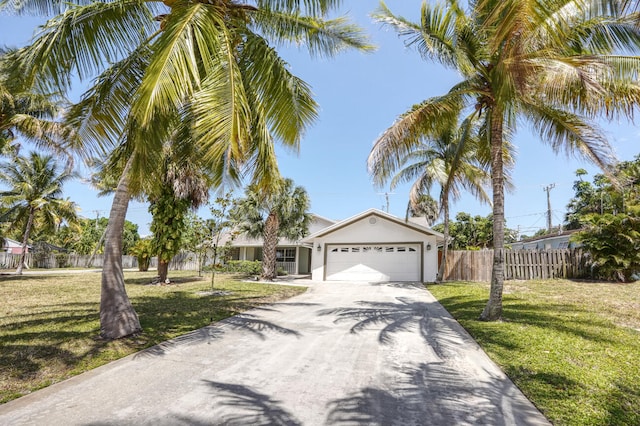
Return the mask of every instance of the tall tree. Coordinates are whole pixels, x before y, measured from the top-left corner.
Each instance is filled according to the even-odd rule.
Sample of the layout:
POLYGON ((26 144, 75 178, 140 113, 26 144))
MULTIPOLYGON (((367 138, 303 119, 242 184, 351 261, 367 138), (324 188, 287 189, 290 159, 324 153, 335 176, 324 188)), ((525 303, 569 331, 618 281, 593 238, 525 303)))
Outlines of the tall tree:
MULTIPOLYGON (((279 56, 271 44, 300 44, 317 56, 331 56, 347 48, 371 49, 360 30, 343 18, 325 19, 341 2, 337 0, 257 0, 254 5, 230 1, 167 1, 168 11, 157 2, 122 0, 86 3, 31 0, 5 3, 19 12, 47 13, 64 10, 62 14, 46 23, 33 44, 14 55, 23 79, 47 87, 68 89, 73 71, 82 79, 104 70, 106 64, 114 63, 97 78, 94 86, 71 112, 70 120, 93 145, 106 149, 119 144, 129 161, 116 192, 106 239, 105 261, 113 264, 103 270, 103 293, 122 299, 126 298, 121 267, 118 262, 119 238, 129 197, 137 192, 149 169, 161 161, 162 145, 174 135, 185 144, 196 140, 201 149, 201 159, 213 174, 215 186, 238 182, 242 176, 250 176, 253 184, 266 189, 280 179, 274 147, 276 141, 296 152, 302 136, 317 114, 317 107, 308 85, 291 73, 287 64, 279 56)), ((122 337, 139 330, 139 323, 127 321, 136 314, 131 311, 119 326, 114 319, 108 319, 109 327, 101 326, 102 336, 110 338, 122 337)), ((101 298, 107 303, 110 296, 101 298)))
POLYGON ((10 67, 9 52, 0 49, 0 155, 19 154, 20 145, 17 138, 28 141, 38 148, 47 150, 58 155, 65 155, 70 159, 70 149, 77 148, 76 143, 78 142, 72 129, 59 121, 64 107, 68 105, 67 101, 59 95, 45 92, 39 92, 22 86, 23 79, 10 78, 10 67))
POLYGON ((406 134, 419 134, 437 126, 443 116, 461 110, 477 114, 483 121, 482 128, 491 150, 491 173, 493 200, 494 254, 489 301, 480 316, 480 320, 499 320, 502 315, 502 295, 504 280, 504 141, 515 131, 518 121, 528 121, 531 126, 554 151, 579 154, 606 170, 613 161, 613 154, 604 136, 591 121, 605 111, 609 117, 631 116, 640 98, 640 87, 637 82, 640 60, 635 54, 640 47, 640 30, 634 10, 635 2, 576 0, 480 0, 469 2, 468 9, 458 0, 449 0, 445 5, 423 2, 420 23, 416 24, 395 15, 382 3, 375 16, 378 21, 395 28, 425 58, 431 59, 457 71, 463 78, 448 93, 421 103, 395 123, 380 138, 391 144, 418 144, 420 140, 400 137, 406 134))
POLYGON ((437 219, 440 213, 438 202, 428 194, 421 194, 415 199, 409 199, 406 210, 405 219, 412 217, 424 217, 428 226, 431 226, 437 219))
POLYGON ((209 184, 205 175, 197 166, 197 162, 185 162, 177 161, 168 150, 163 164, 159 168, 158 185, 153 185, 149 198, 151 203, 149 210, 152 215, 152 220, 150 228, 153 234, 152 244, 155 252, 158 257, 158 272, 159 280, 162 284, 167 281, 169 262, 182 248, 184 234, 186 230, 186 217, 190 209, 195 209, 207 201, 209 184))
POLYGON ((389 143, 389 138, 381 137, 374 145, 369 155, 368 166, 376 184, 382 185, 390 179, 391 190, 401 183, 413 182, 409 196, 409 203, 414 209, 418 209, 425 194, 429 193, 435 183, 440 187, 439 202, 444 224, 443 231, 445 243, 443 246, 442 257, 436 280, 442 281, 447 259, 449 236, 449 203, 458 199, 463 189, 467 190, 481 201, 488 202, 489 198, 483 187, 488 182, 489 176, 488 172, 489 164, 486 146, 474 131, 474 123, 468 119, 459 125, 457 115, 453 116, 441 121, 441 127, 433 129, 432 134, 424 133, 420 135, 406 134, 401 137, 411 139, 422 139, 419 144, 403 142, 394 139, 393 143, 389 143))
POLYGON ((0 181, 8 185, 9 189, 0 193, 3 203, 7 209, 0 218, 0 222, 9 222, 11 228, 20 229, 22 233, 22 252, 16 273, 21 276, 25 260, 30 236, 35 227, 54 231, 64 221, 73 222, 77 220, 75 203, 61 198, 64 183, 74 176, 68 171, 60 171, 52 156, 45 156, 32 152, 28 157, 18 156, 11 162, 3 164, 0 174, 0 181))
POLYGON ((287 178, 282 180, 276 188, 266 193, 254 185, 246 189, 245 198, 238 200, 230 213, 231 220, 238 226, 238 231, 254 238, 263 238, 262 279, 268 280, 276 279, 277 247, 280 238, 286 238, 295 241, 307 235, 311 216, 308 212, 310 205, 309 199, 305 189, 300 186, 295 186, 293 180, 287 178))

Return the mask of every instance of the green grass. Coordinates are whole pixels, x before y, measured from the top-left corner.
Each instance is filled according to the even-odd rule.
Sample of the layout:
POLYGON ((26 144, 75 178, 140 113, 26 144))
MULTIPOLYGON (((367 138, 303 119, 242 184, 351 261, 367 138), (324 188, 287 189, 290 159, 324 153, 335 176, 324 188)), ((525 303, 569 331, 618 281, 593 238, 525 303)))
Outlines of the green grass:
POLYGON ((232 293, 225 296, 212 296, 205 293, 211 289, 210 277, 198 278, 191 272, 173 272, 169 275, 177 283, 167 286, 146 285, 156 273, 124 272, 127 291, 138 314, 144 331, 137 336, 110 342, 99 339, 100 273, 35 276, 0 276, 0 404, 151 346, 259 305, 290 297, 305 291, 304 287, 283 286, 241 282, 228 276, 217 274, 215 289, 232 293))
POLYGON ((504 321, 488 323, 477 320, 488 298, 489 284, 469 283, 449 283, 441 285, 429 285, 428 288, 444 307, 453 315, 534 404, 556 425, 640 425, 640 284, 616 284, 552 280, 546 281, 506 282, 504 293, 504 321))

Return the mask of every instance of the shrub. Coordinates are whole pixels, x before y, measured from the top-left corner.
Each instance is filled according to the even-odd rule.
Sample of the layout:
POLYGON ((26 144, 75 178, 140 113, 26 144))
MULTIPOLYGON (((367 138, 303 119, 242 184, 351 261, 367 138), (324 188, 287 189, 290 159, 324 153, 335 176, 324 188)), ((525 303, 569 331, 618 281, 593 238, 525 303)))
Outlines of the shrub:
POLYGON ((152 241, 149 239, 142 239, 137 241, 131 249, 130 248, 129 254, 134 256, 137 258, 139 271, 143 272, 148 270, 150 263, 151 259, 154 255, 154 251, 152 245, 152 241))
POLYGON ((640 270, 640 206, 629 207, 629 212, 625 214, 595 214, 587 215, 583 222, 583 230, 573 235, 573 240, 581 243, 590 255, 594 278, 624 282, 635 281, 635 276, 640 270))
POLYGON ((69 255, 66 253, 56 253, 55 256, 56 261, 58 269, 59 268, 65 268, 70 266, 69 263, 69 255))
POLYGON ((223 271, 231 273, 240 273, 248 275, 258 275, 261 273, 262 265, 261 261, 233 260, 232 261, 228 261, 224 267, 223 271))

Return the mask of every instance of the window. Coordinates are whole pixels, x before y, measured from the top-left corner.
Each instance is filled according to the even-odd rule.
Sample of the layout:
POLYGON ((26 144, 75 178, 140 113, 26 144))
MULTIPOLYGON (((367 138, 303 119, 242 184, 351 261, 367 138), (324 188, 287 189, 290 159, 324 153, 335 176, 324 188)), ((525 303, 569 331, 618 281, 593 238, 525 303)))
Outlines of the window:
POLYGON ((230 260, 239 260, 240 258, 240 248, 238 247, 232 247, 227 253, 225 257, 229 259, 230 260))
POLYGON ((295 248, 283 248, 281 249, 277 249, 276 252, 276 258, 277 262, 295 262, 295 248))

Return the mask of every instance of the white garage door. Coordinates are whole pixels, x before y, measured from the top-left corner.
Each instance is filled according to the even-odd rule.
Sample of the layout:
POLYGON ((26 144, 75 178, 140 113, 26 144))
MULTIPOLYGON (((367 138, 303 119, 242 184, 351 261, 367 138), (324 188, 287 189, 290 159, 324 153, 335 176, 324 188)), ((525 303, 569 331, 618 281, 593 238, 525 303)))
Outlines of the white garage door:
POLYGON ((420 248, 418 244, 398 244, 394 245, 327 245, 326 279, 330 281, 342 280, 349 281, 368 281, 372 282, 391 281, 420 281, 420 264, 420 248))

